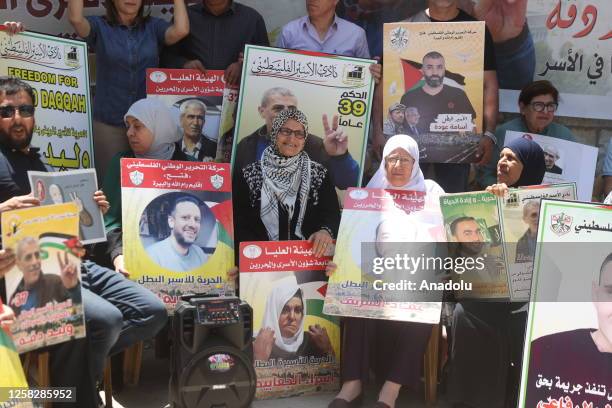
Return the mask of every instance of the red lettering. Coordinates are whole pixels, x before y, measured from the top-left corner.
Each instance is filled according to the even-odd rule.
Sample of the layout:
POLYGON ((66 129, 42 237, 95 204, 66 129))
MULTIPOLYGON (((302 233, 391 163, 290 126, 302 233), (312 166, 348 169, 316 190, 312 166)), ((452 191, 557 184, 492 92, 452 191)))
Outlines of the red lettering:
POLYGON ((53 5, 50 0, 36 0, 39 6, 42 6, 42 8, 34 8, 34 0, 28 0, 26 6, 27 10, 32 16, 37 17, 45 17, 49 15, 52 10, 53 5))
POLYGON ((570 27, 574 22, 576 18, 577 14, 577 7, 573 4, 569 7, 568 14, 569 19, 565 20, 561 17, 561 13, 562 5, 561 0, 559 0, 557 4, 547 19, 546 25, 549 30, 551 30, 556 27, 564 29, 570 27))
POLYGON ((573 35, 574 38, 581 38, 586 36, 590 34, 593 30, 595 26, 597 19, 598 11, 596 7, 592 5, 587 5, 583 11, 581 19, 586 28, 573 35))
POLYGON ((57 11, 54 15, 54 16, 57 20, 61 20, 67 7, 67 0, 58 0, 59 2, 59 7, 57 11))
POLYGON ((0 0, 0 9, 7 9, 9 6, 9 4, 10 4, 10 8, 12 10, 16 8, 17 7, 16 0, 10 0, 10 3, 9 3, 6 2, 9 0, 0 0))
POLYGON ((605 35, 599 38, 599 40, 607 40, 612 38, 612 30, 605 35))

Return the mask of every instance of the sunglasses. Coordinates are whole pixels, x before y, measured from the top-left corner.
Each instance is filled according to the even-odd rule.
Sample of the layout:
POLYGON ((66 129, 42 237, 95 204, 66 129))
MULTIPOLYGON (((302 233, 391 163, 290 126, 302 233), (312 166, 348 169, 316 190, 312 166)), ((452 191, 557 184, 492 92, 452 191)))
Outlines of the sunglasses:
POLYGON ((8 105, 6 106, 0 106, 0 118, 10 118, 14 117, 16 111, 18 110, 21 117, 33 117, 35 108, 33 105, 24 105, 16 106, 8 105))

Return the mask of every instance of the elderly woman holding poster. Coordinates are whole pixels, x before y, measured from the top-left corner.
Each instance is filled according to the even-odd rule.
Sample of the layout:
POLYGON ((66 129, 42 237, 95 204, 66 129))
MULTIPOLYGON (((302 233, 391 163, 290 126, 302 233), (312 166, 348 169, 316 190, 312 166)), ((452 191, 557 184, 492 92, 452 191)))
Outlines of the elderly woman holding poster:
MULTIPOLYGON (((336 398, 329 404, 329 408, 354 407, 360 406, 362 399, 363 382, 369 377, 371 348, 376 350, 375 360, 372 365, 378 377, 385 381, 375 406, 381 408, 394 407, 401 387, 405 386, 415 389, 420 386, 421 370, 423 358, 432 329, 430 324, 356 318, 346 318, 342 360, 343 386, 336 398)), ((383 159, 378 170, 368 184, 367 188, 375 188, 420 191, 436 198, 445 192, 435 181, 425 179, 419 165, 419 149, 415 140, 407 135, 395 135, 388 140, 383 151, 383 159)), ((383 229, 383 225, 388 224, 387 219, 377 229, 377 242, 399 240, 398 236, 406 237, 408 224, 403 224, 399 235, 395 234, 392 240, 383 229)), ((413 231, 415 236, 424 231, 413 231)), ((396 223, 402 220, 395 217, 396 223)), ((417 224, 413 224, 413 228, 418 228, 417 224)), ((327 269, 332 272, 332 268, 327 269)))
POLYGON ((108 252, 116 270, 124 274, 128 274, 123 262, 122 221, 120 171, 120 158, 137 158, 163 160, 169 160, 192 161, 189 157, 179 149, 175 149, 175 143, 181 138, 176 121, 168 107, 157 99, 141 99, 132 105, 124 116, 130 150, 118 153, 114 156, 109 164, 108 171, 104 179, 104 191, 108 191, 108 199, 111 208, 105 216, 105 224, 108 241, 108 252))
MULTIPOLYGON (((526 319, 526 313, 520 309, 524 305, 520 303, 513 304, 498 302, 461 301, 457 303, 453 314, 450 370, 448 382, 448 397, 450 401, 461 406, 497 408, 516 405, 526 319)), ((506 195, 509 187, 521 187, 541 184, 545 173, 544 152, 538 144, 528 139, 518 138, 503 146, 497 165, 497 184, 487 187, 487 191, 502 197, 506 195)))
MULTIPOLYGON (((559 92, 550 81, 542 80, 533 82, 524 87, 520 93, 518 103, 521 116, 498 126, 495 133, 499 146, 504 146, 505 136, 507 131, 523 132, 542 135, 575 142, 576 138, 568 128, 554 122, 555 113, 559 104, 559 92)), ((497 162, 500 151, 498 150, 493 156, 490 162, 479 170, 477 177, 479 184, 484 187, 496 183, 496 176, 497 162)))
POLYGON ((315 256, 322 256, 337 234, 340 218, 340 213, 337 195, 329 173, 323 165, 312 160, 304 150, 305 143, 308 136, 308 123, 304 114, 296 109, 287 109, 278 114, 273 123, 271 134, 271 145, 264 150, 262 159, 234 172, 233 190, 236 249, 242 241, 272 241, 301 239, 312 241, 315 256))

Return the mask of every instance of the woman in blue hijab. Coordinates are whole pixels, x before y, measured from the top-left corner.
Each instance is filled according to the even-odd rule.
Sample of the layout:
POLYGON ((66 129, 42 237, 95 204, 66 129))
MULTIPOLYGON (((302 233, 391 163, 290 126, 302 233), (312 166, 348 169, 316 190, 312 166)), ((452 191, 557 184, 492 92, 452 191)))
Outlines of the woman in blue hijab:
MULTIPOLYGON (((516 406, 524 335, 527 316, 522 303, 462 301, 456 304, 452 318, 450 368, 448 382, 448 397, 454 406, 480 408, 502 408, 506 406, 516 406)), ((505 196, 509 188, 522 187, 541 184, 545 174, 544 152, 538 144, 526 138, 520 138, 507 143, 502 150, 497 165, 497 184, 490 185, 486 190, 498 196, 505 196)))

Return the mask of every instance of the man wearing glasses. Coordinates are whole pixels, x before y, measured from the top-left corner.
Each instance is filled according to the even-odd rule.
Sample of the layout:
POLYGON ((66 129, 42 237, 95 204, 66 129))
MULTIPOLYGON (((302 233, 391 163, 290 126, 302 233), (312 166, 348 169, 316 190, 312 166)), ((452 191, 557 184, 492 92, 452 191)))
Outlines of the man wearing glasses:
POLYGON ((559 92, 550 81, 543 80, 533 82, 528 85, 520 92, 518 103, 521 116, 497 127, 495 133, 498 143, 490 162, 485 166, 478 169, 477 178, 478 184, 483 187, 497 183, 496 171, 497 163, 501 149, 504 146, 506 131, 537 134, 574 142, 578 141, 567 127, 554 122, 555 115, 559 102, 559 92))

